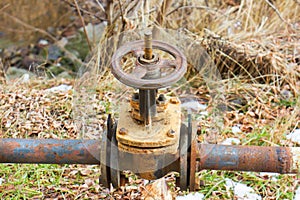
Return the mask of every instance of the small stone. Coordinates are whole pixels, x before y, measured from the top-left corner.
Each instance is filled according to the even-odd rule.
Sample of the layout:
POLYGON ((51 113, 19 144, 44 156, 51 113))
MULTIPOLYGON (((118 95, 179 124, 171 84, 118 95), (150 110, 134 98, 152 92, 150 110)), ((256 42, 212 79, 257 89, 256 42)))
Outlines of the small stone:
POLYGON ((145 190, 142 191, 143 196, 145 199, 146 200, 154 200, 159 199, 172 200, 172 195, 170 190, 168 189, 167 184, 165 178, 161 178, 161 179, 156 180, 149 184, 145 186, 145 190))
POLYGON ((27 78, 35 77, 36 75, 33 73, 27 70, 15 67, 9 67, 6 73, 8 79, 10 80, 22 78, 22 82, 24 82, 24 74, 25 76, 25 82, 27 78), (28 75, 25 75, 26 74, 28 75))

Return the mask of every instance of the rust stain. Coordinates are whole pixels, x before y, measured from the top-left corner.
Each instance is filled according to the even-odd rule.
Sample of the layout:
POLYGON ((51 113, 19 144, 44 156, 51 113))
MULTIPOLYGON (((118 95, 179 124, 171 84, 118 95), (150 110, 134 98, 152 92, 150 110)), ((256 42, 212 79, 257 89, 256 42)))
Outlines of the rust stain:
POLYGON ((0 139, 0 163, 33 163, 66 164, 76 163, 81 164, 95 164, 99 163, 99 157, 95 156, 100 153, 95 152, 99 150, 99 142, 96 140, 66 140, 44 139, 0 139))
POLYGON ((278 157, 277 162, 278 160, 278 169, 279 173, 289 173, 290 171, 291 163, 292 159, 291 154, 288 148, 286 147, 277 147, 276 149, 276 153, 278 157))
POLYGON ((290 153, 289 148, 283 147, 272 147, 250 146, 242 146, 222 145, 202 144, 198 144, 198 149, 196 158, 199 162, 199 168, 202 169, 228 170, 241 171, 271 172, 284 173, 291 173, 292 158, 290 153))

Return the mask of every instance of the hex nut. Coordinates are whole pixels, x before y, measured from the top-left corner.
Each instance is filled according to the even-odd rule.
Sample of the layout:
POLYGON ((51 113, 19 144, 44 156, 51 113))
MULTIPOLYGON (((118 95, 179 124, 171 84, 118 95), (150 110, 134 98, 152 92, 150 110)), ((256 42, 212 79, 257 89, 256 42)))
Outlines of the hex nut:
POLYGON ((176 104, 180 103, 179 99, 177 97, 173 97, 170 99, 170 103, 175 104, 176 104))
POLYGON ((135 93, 133 94, 131 100, 132 98, 132 101, 138 102, 139 100, 139 93, 135 93))
POLYGON ((120 127, 119 133, 120 135, 124 135, 128 133, 128 130, 126 128, 122 127, 121 129, 120 127))
POLYGON ((170 137, 174 138, 175 136, 175 131, 172 129, 170 129, 167 134, 168 137, 170 137))

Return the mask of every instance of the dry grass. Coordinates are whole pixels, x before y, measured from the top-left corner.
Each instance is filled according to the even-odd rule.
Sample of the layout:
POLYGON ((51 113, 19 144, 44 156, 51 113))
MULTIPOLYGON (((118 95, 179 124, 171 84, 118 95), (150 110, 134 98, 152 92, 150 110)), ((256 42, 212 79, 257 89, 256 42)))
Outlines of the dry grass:
MULTIPOLYGON (((44 81, 35 81, 25 84, 1 85, 1 113, 0 129, 1 137, 44 137, 77 138, 82 136, 76 125, 88 124, 87 130, 97 130, 95 134, 83 135, 87 137, 97 137, 105 121, 107 112, 115 113, 120 99, 128 97, 131 90, 118 83, 109 72, 112 54, 116 48, 125 42, 141 38, 140 33, 146 26, 151 26, 160 18, 156 37, 177 45, 184 50, 189 62, 189 69, 185 79, 167 92, 196 97, 200 102, 208 104, 208 115, 204 117, 195 116, 198 120, 199 133, 198 138, 199 142, 209 142, 218 143, 229 137, 240 138, 242 145, 285 146, 296 146, 286 139, 285 135, 300 127, 299 97, 300 81, 300 14, 300 4, 297 0, 275 1, 261 0, 215 1, 187 1, 173 2, 167 10, 161 13, 163 19, 156 16, 161 5, 156 1, 150 1, 145 5, 140 1, 122 2, 122 13, 118 2, 110 4, 109 24, 98 47, 94 51, 89 63, 80 71, 78 79, 67 83, 74 84, 74 90, 63 94, 57 93, 49 95, 44 94, 43 89, 66 82, 60 80, 44 81), (239 126, 242 132, 237 134, 232 131, 232 126, 239 126), (206 49, 211 59, 207 59, 206 54, 200 49, 206 49), (87 117, 93 121, 86 122, 87 117), (205 65, 199 65, 205 60, 205 65), (34 113, 28 118, 28 113, 34 113)), ((257 173, 202 171, 199 175, 203 183, 200 190, 209 199, 234 199, 234 194, 225 186, 224 177, 231 178, 238 182, 246 183, 265 199, 292 199, 299 182, 297 175, 281 175, 275 180, 257 173)), ((55 197, 71 199, 80 198, 76 184, 84 186, 84 180, 88 180, 85 175, 78 175, 75 179, 63 173, 58 174, 45 175, 45 177, 61 177, 60 181, 43 183, 48 186, 37 188, 39 198, 48 197, 49 192, 55 197)), ((101 191, 109 198, 121 199, 131 195, 136 199, 140 198, 140 186, 126 188, 110 193, 97 186, 99 170, 91 176, 93 186, 84 191, 89 198, 100 198, 101 191)), ((18 198, 25 190, 19 187, 12 173, 23 169, 8 165, 2 165, 4 173, 0 174, 7 182, 0 188, 4 189, 11 187, 10 193, 4 195, 3 198, 12 197, 18 198), (12 188, 9 180, 13 180, 15 184, 12 188)), ((33 169, 41 169, 42 174, 49 171, 48 167, 38 166, 33 169)), ((61 170, 76 170, 76 166, 67 166, 61 170)), ((24 181, 21 186, 26 188, 28 179, 19 177, 24 181)), ((33 197, 34 193, 24 193, 27 198, 33 197)), ((83 170, 89 167, 81 166, 83 170)))

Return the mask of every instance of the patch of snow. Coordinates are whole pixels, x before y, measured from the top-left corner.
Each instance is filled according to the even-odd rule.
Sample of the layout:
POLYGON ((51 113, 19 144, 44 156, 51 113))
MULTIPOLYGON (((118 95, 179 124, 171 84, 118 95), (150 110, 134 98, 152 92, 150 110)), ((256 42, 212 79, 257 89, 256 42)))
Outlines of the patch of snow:
POLYGON ((247 185, 240 183, 238 183, 228 178, 225 179, 225 185, 230 189, 234 188, 233 189, 235 197, 240 200, 260 200, 263 198, 260 195, 256 194, 253 188, 247 186, 247 185))
POLYGON ((2 178, 0 178, 0 187, 5 180, 2 178))
POLYGON ((44 91, 48 92, 52 92, 63 91, 67 91, 72 89, 72 86, 64 84, 61 85, 50 88, 49 88, 44 91))
POLYGON ((202 193, 196 192, 195 193, 191 193, 183 196, 178 196, 177 195, 176 200, 201 200, 205 197, 204 196, 202 193))
POLYGON ((300 144, 300 129, 296 129, 285 137, 290 140, 295 143, 300 144))
POLYGON ((227 178, 225 178, 225 183, 226 187, 228 187, 230 189, 234 187, 236 183, 231 179, 227 178))
POLYGON ((277 179, 280 174, 279 173, 267 172, 260 172, 260 174, 259 172, 260 176, 271 178, 272 181, 276 181, 279 179, 277 179))
POLYGON ((237 133, 241 133, 242 132, 240 128, 237 126, 233 126, 232 129, 232 133, 236 134, 237 133))
POLYGON ((207 111, 203 111, 198 114, 205 116, 208 116, 208 112, 207 111))
POLYGON ((206 111, 200 111, 202 112, 197 112, 196 116, 195 114, 196 118, 195 120, 197 121, 205 119, 208 115, 208 112, 206 111))
POLYGON ((42 40, 39 40, 38 44, 42 46, 46 46, 50 43, 46 40, 44 39, 40 39, 42 40))
POLYGON ((182 102, 181 106, 186 109, 188 110, 192 110, 198 112, 202 110, 202 111, 206 109, 207 107, 207 105, 203 104, 201 104, 197 101, 188 101, 183 103, 182 102))
POLYGON ((8 120, 5 125, 5 128, 9 128, 11 125, 11 120, 8 120))
POLYGON ((25 83, 29 82, 30 77, 31 76, 27 73, 23 75, 22 78, 22 82, 25 83))
POLYGON ((226 139, 220 144, 225 145, 239 145, 241 141, 237 138, 228 138, 226 139))
POLYGON ((300 198, 300 185, 295 192, 294 200, 299 200, 300 198))

